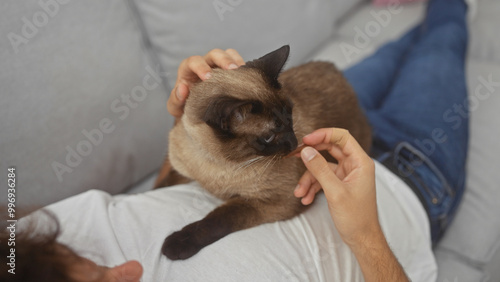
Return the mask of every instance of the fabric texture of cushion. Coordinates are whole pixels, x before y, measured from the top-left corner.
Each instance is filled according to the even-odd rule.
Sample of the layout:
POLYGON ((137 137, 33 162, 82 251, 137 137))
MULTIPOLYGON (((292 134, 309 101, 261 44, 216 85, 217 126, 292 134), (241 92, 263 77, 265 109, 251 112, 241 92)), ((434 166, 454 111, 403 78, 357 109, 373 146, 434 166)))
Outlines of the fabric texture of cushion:
POLYGON ((425 0, 374 0, 371 2, 375 5, 381 6, 386 5, 393 5, 402 3, 406 3, 420 1, 427 1, 425 0))
POLYGON ((167 72, 172 73, 168 77, 169 85, 174 86, 177 68, 182 59, 195 55, 203 55, 212 49, 217 48, 223 49, 232 48, 236 49, 246 61, 255 59, 286 44, 291 44, 291 56, 286 66, 290 67, 302 62, 316 48, 331 37, 335 27, 335 23, 361 0, 350 1, 346 0, 322 1, 317 0, 309 1, 292 0, 266 1, 221 0, 209 1, 196 0, 180 1, 140 0, 135 2, 141 15, 154 48, 159 53, 159 57, 167 72))
MULTIPOLYGON (((107 1, 72 1, 54 0, 38 1, 32 0, 22 1, 8 0, 0 4, 3 14, 0 20, 0 28, 3 40, 0 41, 0 57, 2 64, 0 71, 1 113, 0 165, 1 171, 6 172, 9 166, 17 167, 17 204, 24 206, 42 206, 90 189, 102 189, 112 193, 121 192, 158 168, 161 163, 166 147, 166 135, 169 125, 173 123, 165 109, 167 96, 157 64, 151 62, 142 44, 141 33, 131 15, 127 2, 117 0, 107 1)), ((1 173, 0 182, 6 183, 7 173, 1 173)), ((7 193, 0 193, 1 202, 6 202, 7 193)))

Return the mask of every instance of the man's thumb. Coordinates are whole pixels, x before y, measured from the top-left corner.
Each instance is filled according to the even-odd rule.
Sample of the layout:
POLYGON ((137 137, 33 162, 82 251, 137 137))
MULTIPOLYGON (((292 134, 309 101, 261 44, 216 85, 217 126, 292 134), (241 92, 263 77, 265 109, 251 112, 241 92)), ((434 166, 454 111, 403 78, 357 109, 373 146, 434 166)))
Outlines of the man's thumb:
POLYGON ((141 278, 143 271, 143 269, 140 263, 136 261, 129 261, 121 265, 115 267, 111 269, 112 274, 110 275, 116 279, 118 279, 114 281, 127 282, 137 282, 141 278))
POLYGON ((340 181, 328 164, 325 158, 315 149, 311 147, 305 147, 301 152, 301 157, 303 162, 307 168, 310 173, 316 178, 323 188, 324 190, 331 186, 339 183, 340 181))

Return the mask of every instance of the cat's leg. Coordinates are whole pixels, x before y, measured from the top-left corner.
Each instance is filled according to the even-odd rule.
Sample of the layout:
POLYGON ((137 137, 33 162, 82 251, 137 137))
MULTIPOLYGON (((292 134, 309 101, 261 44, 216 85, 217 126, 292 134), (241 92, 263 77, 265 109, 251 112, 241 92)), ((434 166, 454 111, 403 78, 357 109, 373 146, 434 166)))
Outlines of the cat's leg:
POLYGON ((259 225, 265 223, 288 219, 299 213, 307 207, 300 204, 300 199, 293 199, 284 197, 280 200, 268 200, 246 199, 238 197, 229 200, 224 204, 216 208, 201 220, 185 226, 182 230, 175 232, 166 238, 162 247, 162 253, 172 260, 186 259, 192 256, 207 246, 231 233, 259 225))
POLYGON ((153 189, 176 185, 179 184, 183 184, 191 182, 192 180, 178 173, 172 166, 170 162, 166 156, 162 167, 160 170, 155 182, 153 189))

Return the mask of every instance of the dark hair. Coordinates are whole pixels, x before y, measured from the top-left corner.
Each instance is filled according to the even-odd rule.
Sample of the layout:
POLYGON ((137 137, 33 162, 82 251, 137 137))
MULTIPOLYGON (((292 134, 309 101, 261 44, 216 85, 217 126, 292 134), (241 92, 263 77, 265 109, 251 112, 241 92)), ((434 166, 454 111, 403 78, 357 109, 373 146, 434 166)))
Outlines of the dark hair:
POLYGON ((7 228, 3 228, 0 232, 0 280, 3 281, 23 282, 40 281, 60 282, 75 281, 71 276, 71 268, 77 261, 79 257, 71 249, 64 245, 57 242, 56 240, 60 233, 60 225, 57 219, 53 214, 46 210, 41 210, 31 219, 23 219, 29 222, 23 222, 22 226, 17 222, 15 237, 15 246, 9 246, 9 238, 11 238, 11 232, 7 228), (11 249, 15 249, 15 265, 8 265, 12 261, 8 257, 11 253, 11 249), (14 270, 15 274, 9 273, 10 266, 15 266, 14 270), (43 232, 38 231, 40 224, 43 224, 43 232), (43 215, 49 220, 41 220, 43 215))

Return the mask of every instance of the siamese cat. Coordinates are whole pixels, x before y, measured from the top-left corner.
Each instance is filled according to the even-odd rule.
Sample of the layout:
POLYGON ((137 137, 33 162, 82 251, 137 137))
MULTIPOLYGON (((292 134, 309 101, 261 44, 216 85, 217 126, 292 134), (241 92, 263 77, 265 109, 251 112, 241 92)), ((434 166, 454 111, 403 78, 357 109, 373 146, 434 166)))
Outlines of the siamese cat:
POLYGON ((284 158, 295 149, 303 136, 319 128, 336 127, 347 129, 368 153, 371 143, 371 131, 366 118, 358 104, 355 93, 346 80, 333 64, 324 62, 311 62, 280 73, 289 55, 289 46, 284 46, 235 70, 213 69, 211 78, 197 84, 190 89, 190 94, 185 104, 184 113, 169 134, 169 155, 155 186, 160 187, 195 180, 203 187, 214 195, 226 201, 201 220, 190 224, 166 237, 161 252, 172 260, 187 259, 208 245, 231 233, 259 225, 292 218, 306 209, 300 200, 293 195, 294 189, 306 169, 299 157, 284 158))

